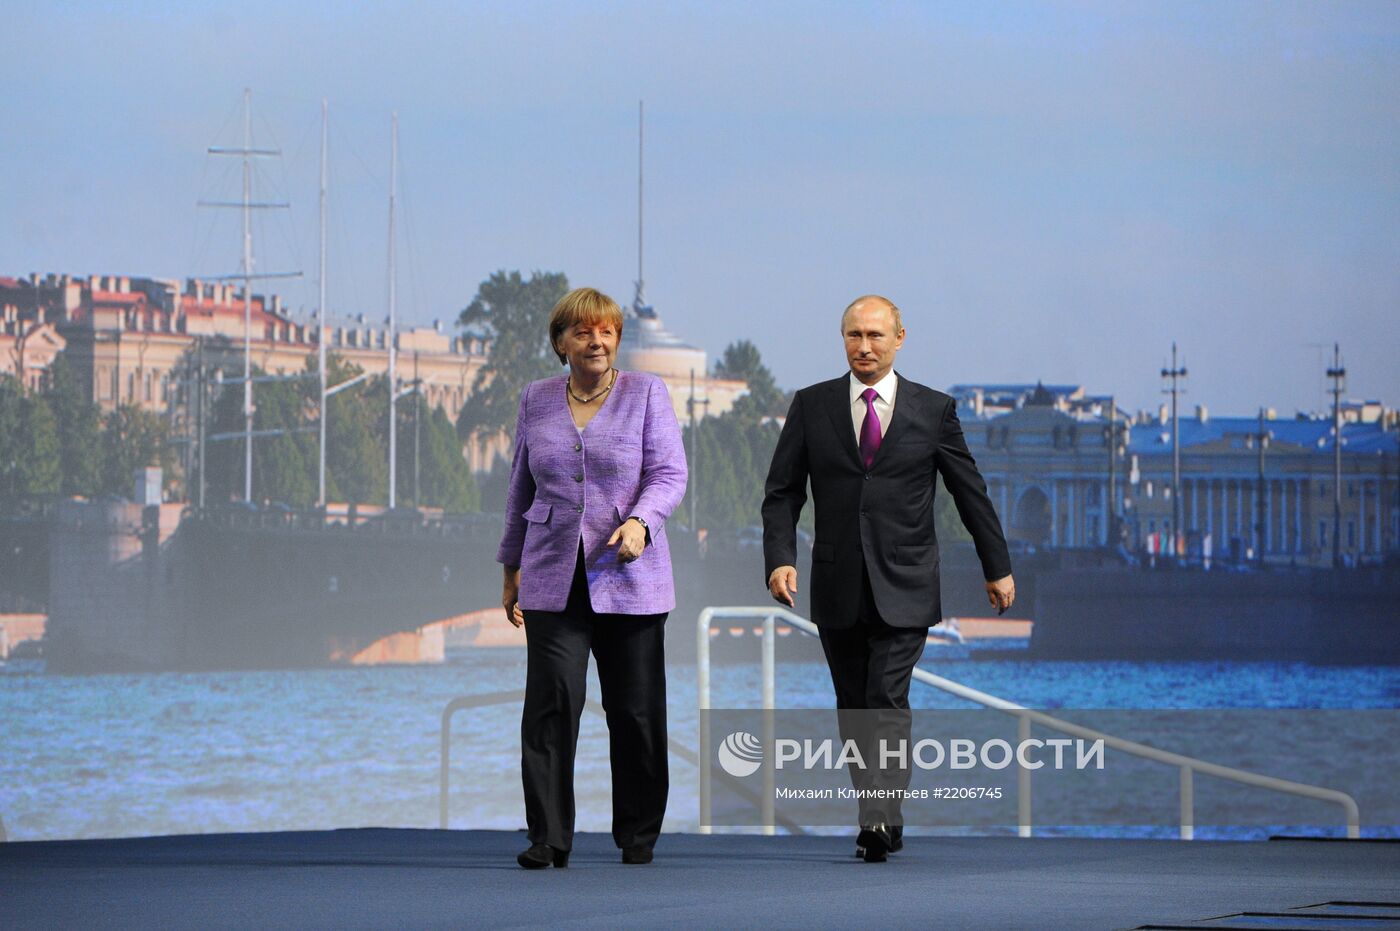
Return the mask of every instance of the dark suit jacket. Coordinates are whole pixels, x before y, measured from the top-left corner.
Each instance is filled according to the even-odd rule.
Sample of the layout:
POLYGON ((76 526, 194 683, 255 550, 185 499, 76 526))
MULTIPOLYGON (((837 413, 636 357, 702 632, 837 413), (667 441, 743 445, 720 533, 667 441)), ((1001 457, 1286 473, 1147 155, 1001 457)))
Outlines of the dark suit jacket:
POLYGON ((861 565, 867 566, 873 595, 883 621, 895 627, 928 627, 940 622, 939 550, 934 523, 935 472, 941 473, 961 519, 973 538, 987 581, 1012 573, 1008 549, 985 484, 966 445, 952 397, 899 376, 892 419, 869 472, 860 460, 852 423, 848 375, 797 391, 772 459, 763 502, 765 581, 777 566, 796 565, 796 525, 811 482, 816 528, 811 585, 812 620, 819 626, 837 628, 855 625, 861 599, 861 565))

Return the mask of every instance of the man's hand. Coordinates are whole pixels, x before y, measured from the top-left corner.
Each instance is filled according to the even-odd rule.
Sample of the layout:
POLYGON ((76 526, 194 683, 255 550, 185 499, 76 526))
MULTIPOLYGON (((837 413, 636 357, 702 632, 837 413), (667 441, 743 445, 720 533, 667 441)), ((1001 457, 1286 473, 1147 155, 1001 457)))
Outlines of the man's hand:
POLYGON ((986 582, 985 586, 990 604, 997 609, 998 615, 1002 614, 1011 607, 1015 599, 1015 585, 1012 575, 1008 575, 1000 579, 986 582))
POLYGON ((770 593, 775 600, 791 608, 796 606, 793 597, 797 591, 797 569, 792 566, 779 566, 769 576, 768 585, 770 593))
POLYGON ((606 546, 611 547, 618 544, 618 561, 624 563, 635 560, 642 552, 646 545, 647 530, 637 521, 630 518, 615 530, 608 540, 606 546))
POLYGON ((516 566, 503 566, 503 591, 502 602, 508 621, 518 628, 522 626, 524 622, 523 614, 518 603, 520 580, 520 568, 516 566))

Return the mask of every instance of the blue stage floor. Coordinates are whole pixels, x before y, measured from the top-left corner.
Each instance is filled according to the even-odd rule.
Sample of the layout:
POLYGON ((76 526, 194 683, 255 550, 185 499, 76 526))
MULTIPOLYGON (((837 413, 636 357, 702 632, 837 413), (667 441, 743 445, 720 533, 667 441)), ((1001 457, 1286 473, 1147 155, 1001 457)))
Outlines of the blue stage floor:
POLYGON ((0 928, 359 928, 568 927, 821 928, 1051 928, 1104 929, 1148 927, 1263 928, 1400 928, 1400 893, 1400 843, 1274 840, 1255 842, 915 837, 885 865, 855 860, 850 838, 663 835, 653 865, 623 866, 609 836, 580 835, 568 870, 519 870, 513 856, 526 845, 523 834, 510 832, 365 829, 323 832, 211 835, 112 840, 0 843, 0 928), (1288 912, 1327 902, 1372 903, 1288 912), (1283 919, 1239 914, 1287 912, 1283 919))

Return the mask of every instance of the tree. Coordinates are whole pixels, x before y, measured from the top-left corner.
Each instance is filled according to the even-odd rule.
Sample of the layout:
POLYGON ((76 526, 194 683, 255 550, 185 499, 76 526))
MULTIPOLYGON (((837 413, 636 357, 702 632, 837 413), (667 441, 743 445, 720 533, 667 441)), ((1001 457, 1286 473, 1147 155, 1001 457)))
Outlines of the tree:
POLYGON ((764 482, 781 427, 771 417, 786 412, 784 393, 777 388, 756 347, 746 339, 729 345, 713 370, 716 377, 746 380, 750 393, 738 399, 731 410, 719 416, 706 418, 685 432, 691 465, 690 488, 682 508, 688 522, 691 494, 698 496, 697 522, 699 526, 717 530, 731 530, 759 524, 764 482))
POLYGON ((0 495, 45 495, 59 493, 61 486, 58 427, 49 405, 43 396, 26 391, 18 379, 6 372, 0 375, 0 495))
POLYGON ((61 494, 94 497, 100 489, 101 414, 99 406, 92 402, 66 353, 60 353, 51 364, 46 384, 45 395, 56 418, 60 446, 61 480, 61 494))
MULTIPOLYGON (((387 432, 385 421, 387 410, 387 381, 382 375, 339 392, 330 398, 327 415, 327 500, 387 504, 388 471, 387 440, 381 445, 380 436, 387 432)), ((363 370, 355 364, 328 355, 327 384, 332 387, 360 374, 363 370)))
POLYGON ((254 430, 285 430, 281 435, 261 437, 254 440, 253 496, 255 501, 266 500, 280 501, 296 507, 311 507, 316 503, 317 434, 308 427, 315 425, 307 409, 308 394, 320 391, 309 387, 310 379, 303 379, 296 382, 284 381, 256 384, 254 430))
POLYGON ((136 402, 128 402, 107 413, 103 420, 101 478, 101 492, 130 498, 132 496, 135 470, 148 466, 160 466, 164 476, 171 476, 174 465, 174 455, 167 441, 167 430, 159 415, 143 410, 136 402))
POLYGON ((15 495, 23 492, 20 483, 20 461, 23 455, 22 433, 23 409, 23 390, 18 379, 7 373, 0 373, 0 493, 15 495))
POLYGON ((62 490, 62 470, 58 424, 47 401, 42 395, 29 393, 22 399, 19 442, 21 451, 16 478, 23 493, 33 495, 55 495, 62 490))
POLYGON ((714 374, 717 378, 741 380, 748 384, 748 394, 735 401, 735 408, 743 415, 758 418, 784 415, 790 399, 778 388, 771 372, 763 363, 758 348, 748 340, 741 340, 727 346, 722 357, 715 365, 714 374))
MULTIPOLYGON (((308 399, 319 390, 308 386, 310 378, 297 380, 254 383, 254 430, 286 430, 282 435, 253 437, 252 501, 275 500, 298 506, 311 506, 316 502, 317 432, 303 429, 313 425, 308 409, 308 399)), ((246 454, 242 435, 246 427, 243 413, 244 385, 237 383, 225 384, 215 397, 205 435, 234 434, 226 438, 207 442, 205 465, 208 473, 207 492, 212 504, 244 498, 246 454)), ((335 385, 334 370, 328 362, 328 384, 335 385)), ((238 373, 241 379, 241 361, 228 360, 238 373)), ((256 364, 252 368, 253 378, 265 373, 256 364)), ((331 472, 328 458, 328 487, 331 472)))
MULTIPOLYGON (((461 442, 447 413, 441 407, 421 405, 416 408, 422 419, 419 432, 419 479, 420 505, 439 507, 450 513, 474 512, 480 510, 480 491, 462 452, 461 442)), ((413 492, 413 418, 415 407, 410 397, 400 403, 398 455, 399 501, 411 501, 413 492)))
POLYGON ((527 383, 559 373, 559 362, 548 340, 548 321, 551 310, 569 289, 564 273, 534 271, 526 281, 519 272, 497 271, 481 284, 473 301, 461 312, 457 324, 470 334, 489 337, 491 343, 487 361, 476 374, 471 393, 458 417, 458 431, 463 440, 489 439, 504 432, 513 437, 520 393, 527 383))

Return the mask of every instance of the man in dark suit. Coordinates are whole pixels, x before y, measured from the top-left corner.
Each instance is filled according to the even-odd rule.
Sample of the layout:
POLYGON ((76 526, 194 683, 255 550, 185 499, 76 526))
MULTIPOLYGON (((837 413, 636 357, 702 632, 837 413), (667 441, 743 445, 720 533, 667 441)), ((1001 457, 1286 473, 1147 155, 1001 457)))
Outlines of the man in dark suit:
MULTIPOLYGON (((880 773, 871 746, 877 735, 892 742, 909 736, 910 717, 908 695, 912 672, 923 651, 929 627, 941 621, 938 544, 934 524, 935 473, 941 474, 981 559, 989 601, 1001 614, 1013 604, 1015 592, 1008 551, 998 518, 965 441, 951 396, 897 376, 892 366, 905 335, 898 308, 884 297, 869 295, 852 302, 842 315, 841 327, 850 373, 797 391, 769 467, 763 506, 765 569, 771 596, 791 608, 797 587, 796 528, 810 481, 815 512, 811 608, 832 676, 843 739, 857 738, 869 769, 852 772, 856 788, 907 788, 908 770, 880 773)), ((875 863, 903 846, 898 800, 862 799, 857 853, 875 863)))

